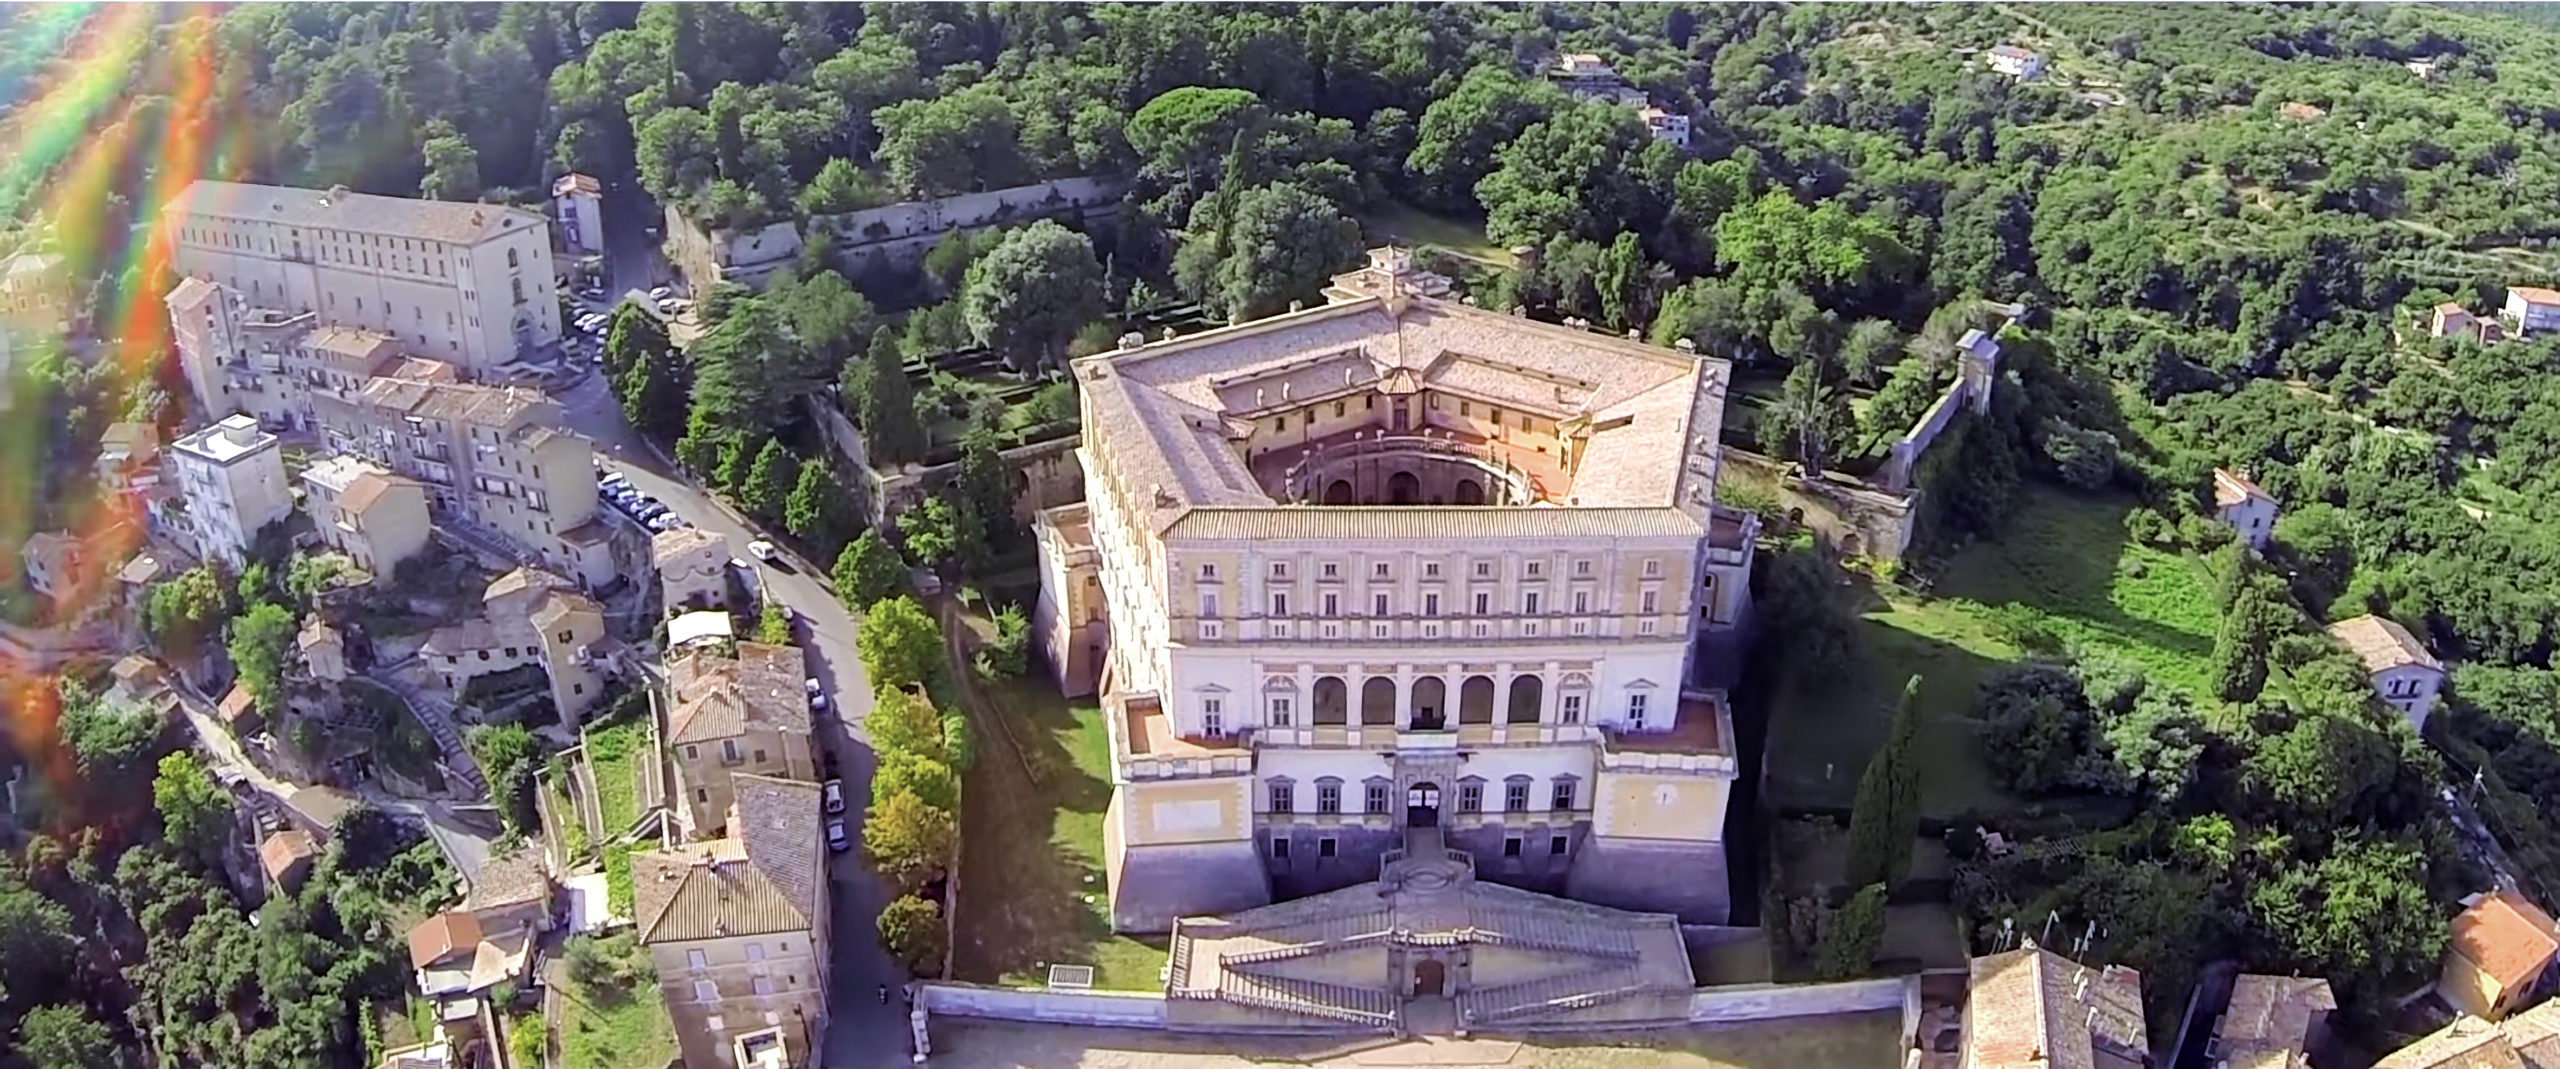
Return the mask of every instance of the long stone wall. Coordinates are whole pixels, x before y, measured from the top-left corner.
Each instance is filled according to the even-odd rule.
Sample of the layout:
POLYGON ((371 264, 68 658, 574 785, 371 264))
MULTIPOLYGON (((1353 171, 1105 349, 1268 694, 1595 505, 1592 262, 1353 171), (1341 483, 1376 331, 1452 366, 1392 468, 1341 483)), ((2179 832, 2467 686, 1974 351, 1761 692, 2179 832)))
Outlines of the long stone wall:
POLYGON ((1831 983, 1702 987, 1692 997, 1688 1020, 1692 1023, 1721 1023, 1896 1010, 1904 1010, 1916 998, 1917 977, 1905 977, 1831 983))
POLYGON ((810 224, 834 230, 841 248, 939 235, 955 229, 966 229, 1090 208, 1116 201, 1124 185, 1114 180, 1094 177, 1077 177, 922 201, 902 202, 838 215, 813 217, 810 224))
POLYGON ((939 982, 918 985, 914 1006, 927 1014, 1092 1026, 1160 1029, 1166 1026, 1166 1001, 1159 992, 1067 991, 939 982))

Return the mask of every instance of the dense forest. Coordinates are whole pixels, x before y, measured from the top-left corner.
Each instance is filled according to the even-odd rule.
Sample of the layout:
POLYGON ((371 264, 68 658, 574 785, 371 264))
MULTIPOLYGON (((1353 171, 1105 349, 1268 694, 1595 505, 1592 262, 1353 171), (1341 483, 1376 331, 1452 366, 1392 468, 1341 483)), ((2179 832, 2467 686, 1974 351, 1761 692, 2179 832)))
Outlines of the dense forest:
MULTIPOLYGON (((1484 235, 1454 267, 1479 302, 1697 344, 1778 389, 1753 443, 1809 465, 1852 458, 1923 411, 1952 374, 1946 343, 1980 298, 2023 304, 2002 398, 1909 572, 1999 524, 2023 479, 2130 496, 2142 538, 2202 547, 2210 468, 2244 468, 2288 507, 2264 566, 2224 554, 2215 694, 2144 684, 2095 651, 2062 650, 1985 688, 1980 715, 2023 794, 2139 797, 2136 814, 2020 864, 1971 866, 1955 882, 1982 946, 2002 918, 2047 911, 2107 930, 2102 953, 2156 975, 2156 997, 2210 956, 2334 976, 2360 1011, 2430 968, 2450 895, 2472 888, 2431 785, 2481 769, 2485 807, 2521 863, 2560 890, 2560 846, 2538 814, 2560 804, 2560 687, 2551 670, 2560 609, 2560 344, 2430 339, 2422 313, 2443 301, 2491 313, 2511 286, 2560 281, 2560 41, 2526 5, 2370 6, 1193 6, 356 3, 174 12, 129 54, 123 127, 220 122, 206 171, 234 178, 530 204, 567 168, 626 182, 714 226, 814 220, 893 201, 1083 174, 1128 180, 1127 198, 1107 224, 1022 226, 945 243, 916 279, 846 278, 823 238, 764 292, 702 294, 705 336, 681 355, 644 315, 618 319, 605 358, 628 413, 700 475, 831 557, 857 521, 799 399, 832 391, 883 461, 959 459, 959 479, 905 531, 909 557, 968 558, 1020 547, 1005 521, 997 445, 1074 414, 1064 382, 1009 407, 943 378, 912 385, 902 367, 960 347, 983 347, 1026 375, 1109 342, 1138 313, 1181 302, 1210 319, 1247 319, 1309 299, 1388 219, 1428 214, 1484 235), (2407 621, 2455 669, 2453 706, 2425 745, 2362 701, 2359 674, 2307 640, 2319 623, 2368 611, 2407 621), (1561 51, 1595 52, 1694 130, 1686 149, 1653 140, 1629 108, 1574 99, 1539 73, 1561 51), (2043 52, 2051 73, 2023 83, 1986 71, 1978 53, 2004 43, 2043 52), (189 112, 167 57, 203 45, 211 112, 189 112)), ((326 1027, 226 936, 236 902, 180 916, 144 904, 203 866, 183 849, 81 831, 153 814, 76 808, 0 872, 0 1032, 22 1036, 12 1058, 41 1069, 104 1064, 33 1037, 68 1026, 150 1031, 214 1019, 252 1043, 152 1041, 170 1064, 338 1065, 361 1052, 344 1020, 326 1027), (76 1020, 18 981, 80 963, 76 1020)), ((50 358, 19 365, 18 404, 50 406, 12 470, 76 470, 111 413, 160 411, 152 386, 50 358)), ((66 77, 41 56, 75 29, 22 13, 0 56, 0 89, 66 77)), ((320 939, 362 943, 379 919, 314 901, 270 904, 320 939)), ((83 225, 120 227, 148 213, 150 169, 136 162, 83 225)), ((306 958, 349 1006, 383 982, 379 966, 306 958)), ((101 302, 150 287, 131 263, 96 257, 101 302)), ((1776 599, 1773 627, 1838 627, 1776 599)), ((14 205, 46 176, 0 173, 14 205)), ((1823 587, 1773 574, 1779 593, 1823 587)))

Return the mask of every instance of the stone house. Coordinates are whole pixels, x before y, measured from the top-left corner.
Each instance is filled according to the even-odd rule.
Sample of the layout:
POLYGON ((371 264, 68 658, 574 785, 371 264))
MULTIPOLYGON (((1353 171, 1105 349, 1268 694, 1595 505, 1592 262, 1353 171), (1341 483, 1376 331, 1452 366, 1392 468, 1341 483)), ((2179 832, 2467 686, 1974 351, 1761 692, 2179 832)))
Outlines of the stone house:
POLYGON ((2368 614, 2333 623, 2328 632, 2362 661, 2378 696, 2410 720, 2413 728, 2423 731, 2446 677, 2445 668, 2416 638, 2396 621, 2368 614))

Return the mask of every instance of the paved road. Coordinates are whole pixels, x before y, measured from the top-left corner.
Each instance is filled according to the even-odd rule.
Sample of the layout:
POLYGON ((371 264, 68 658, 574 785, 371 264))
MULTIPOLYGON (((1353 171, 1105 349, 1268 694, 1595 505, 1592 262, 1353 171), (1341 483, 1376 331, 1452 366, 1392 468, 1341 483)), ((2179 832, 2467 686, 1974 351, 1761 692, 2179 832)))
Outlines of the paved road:
MULTIPOLYGON (((861 1069, 909 1064, 904 1009, 895 992, 909 977, 877 946, 876 917, 891 894, 856 849, 833 858, 834 925, 832 932, 834 993, 829 1002, 832 1021, 822 1049, 824 1069, 861 1069), (884 983, 892 988, 891 1004, 881 1005, 876 990, 884 983)), ((856 650, 856 620, 802 562, 779 567, 756 565, 765 593, 798 611, 798 637, 809 654, 809 673, 820 681, 836 715, 817 718, 817 742, 833 758, 846 785, 848 834, 858 843, 874 760, 859 723, 872 708, 871 689, 856 650)), ((640 491, 660 501, 689 523, 727 537, 734 556, 746 560, 745 545, 763 537, 679 476, 623 423, 617 404, 598 378, 592 377, 560 396, 573 428, 593 439, 611 467, 624 473, 640 491)))

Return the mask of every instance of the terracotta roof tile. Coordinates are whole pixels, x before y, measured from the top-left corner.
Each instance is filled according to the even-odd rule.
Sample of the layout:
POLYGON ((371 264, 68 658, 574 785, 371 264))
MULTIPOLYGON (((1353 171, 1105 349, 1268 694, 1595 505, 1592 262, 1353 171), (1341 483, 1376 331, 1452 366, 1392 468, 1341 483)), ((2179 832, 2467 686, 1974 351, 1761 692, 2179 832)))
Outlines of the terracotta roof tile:
POLYGON ((2449 948, 2509 990, 2527 986, 2547 968, 2560 948, 2560 928, 2546 912, 2514 892, 2498 890, 2481 897, 2452 920, 2449 948))
POLYGON ((2389 669, 2414 665, 2439 670, 2443 667, 2403 626, 2390 619, 2368 614, 2336 622, 2328 627, 2329 633, 2360 658, 2370 672, 2378 673, 2389 669))
POLYGON ((350 192, 198 180, 166 205, 169 215, 191 214, 238 220, 350 231, 469 245, 509 232, 543 225, 541 218, 528 212, 497 205, 382 196, 350 192))
POLYGON ((408 936, 412 968, 424 969, 459 951, 474 947, 481 941, 482 935, 478 922, 471 914, 457 910, 449 910, 428 919, 412 929, 408 936))

